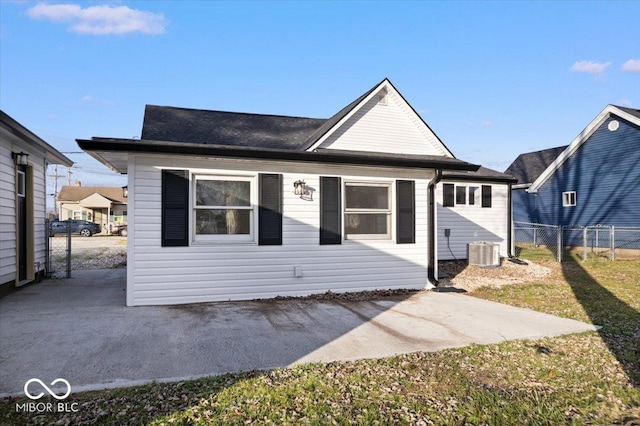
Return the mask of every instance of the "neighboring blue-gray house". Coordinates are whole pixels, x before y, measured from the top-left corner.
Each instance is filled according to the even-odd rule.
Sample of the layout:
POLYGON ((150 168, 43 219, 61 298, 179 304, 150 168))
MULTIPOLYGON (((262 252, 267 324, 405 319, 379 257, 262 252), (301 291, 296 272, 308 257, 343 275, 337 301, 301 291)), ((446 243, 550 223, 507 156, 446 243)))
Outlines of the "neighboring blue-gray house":
POLYGON ((573 225, 586 226, 603 225, 626 226, 640 226, 640 110, 612 105, 608 105, 569 145, 546 150, 522 154, 504 172, 519 179, 512 192, 514 221, 519 221, 568 226, 573 225))

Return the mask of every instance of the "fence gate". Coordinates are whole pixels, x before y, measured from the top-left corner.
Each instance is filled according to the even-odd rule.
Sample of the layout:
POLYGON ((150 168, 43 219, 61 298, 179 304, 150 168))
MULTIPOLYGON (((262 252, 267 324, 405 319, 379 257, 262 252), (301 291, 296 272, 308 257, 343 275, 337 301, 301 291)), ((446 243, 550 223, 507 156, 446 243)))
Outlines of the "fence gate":
POLYGON ((549 225, 523 222, 514 222, 514 237, 516 245, 516 255, 519 255, 519 251, 531 249, 532 250, 539 251, 539 255, 548 257, 559 262, 562 262, 562 234, 561 227, 553 225, 549 225))
POLYGON ((57 222, 55 233, 53 232, 50 220, 45 220, 45 232, 47 244, 46 256, 47 270, 48 277, 62 277, 71 278, 71 250, 72 246, 71 229, 71 225, 69 221, 61 222, 57 222))

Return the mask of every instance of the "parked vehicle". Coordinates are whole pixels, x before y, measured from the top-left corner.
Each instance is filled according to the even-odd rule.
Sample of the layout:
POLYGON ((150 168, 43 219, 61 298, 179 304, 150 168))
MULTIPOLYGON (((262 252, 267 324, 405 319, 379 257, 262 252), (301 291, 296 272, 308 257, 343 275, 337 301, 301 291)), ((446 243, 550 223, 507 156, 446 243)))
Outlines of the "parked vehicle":
POLYGON ((111 235, 127 236, 127 224, 122 224, 120 225, 115 225, 111 227, 111 235))
POLYGON ((69 225, 71 228, 71 234, 78 234, 85 237, 89 237, 96 233, 100 233, 102 229, 100 225, 86 220, 66 220, 62 221, 56 220, 50 221, 49 230, 50 237, 60 234, 66 234, 69 225))

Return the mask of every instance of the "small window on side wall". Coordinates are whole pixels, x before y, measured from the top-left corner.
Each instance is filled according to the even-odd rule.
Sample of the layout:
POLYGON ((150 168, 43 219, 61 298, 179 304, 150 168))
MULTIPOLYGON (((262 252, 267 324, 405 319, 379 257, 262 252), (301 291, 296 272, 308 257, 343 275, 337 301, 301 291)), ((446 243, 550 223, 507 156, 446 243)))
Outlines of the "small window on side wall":
POLYGON ((469 200, 468 204, 471 205, 475 205, 475 195, 478 188, 479 187, 470 187, 468 188, 469 194, 469 200))
POLYGON ((490 185, 482 185, 481 189, 482 207, 485 208, 491 208, 492 206, 492 186, 490 185))
POLYGON ((563 203, 563 207, 569 207, 576 206, 576 192, 574 191, 566 191, 568 192, 563 192, 562 197, 563 203))
POLYGON ((443 184, 443 207, 453 207, 455 198, 454 197, 454 185, 452 184, 443 184))
POLYGON ((457 186, 456 189, 456 204, 458 205, 462 205, 466 204, 466 193, 467 188, 464 186, 457 186))

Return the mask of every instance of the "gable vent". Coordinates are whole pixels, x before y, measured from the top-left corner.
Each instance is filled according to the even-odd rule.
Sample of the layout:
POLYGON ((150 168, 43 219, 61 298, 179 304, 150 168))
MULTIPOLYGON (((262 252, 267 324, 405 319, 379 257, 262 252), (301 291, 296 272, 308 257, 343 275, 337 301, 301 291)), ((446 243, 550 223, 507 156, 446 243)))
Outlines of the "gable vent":
POLYGON ((612 131, 616 131, 619 127, 619 122, 616 120, 612 120, 614 121, 609 122, 608 126, 608 130, 614 132, 612 131))
POLYGON ((388 105, 388 93, 386 89, 381 91, 380 92, 378 95, 378 105, 388 105))

